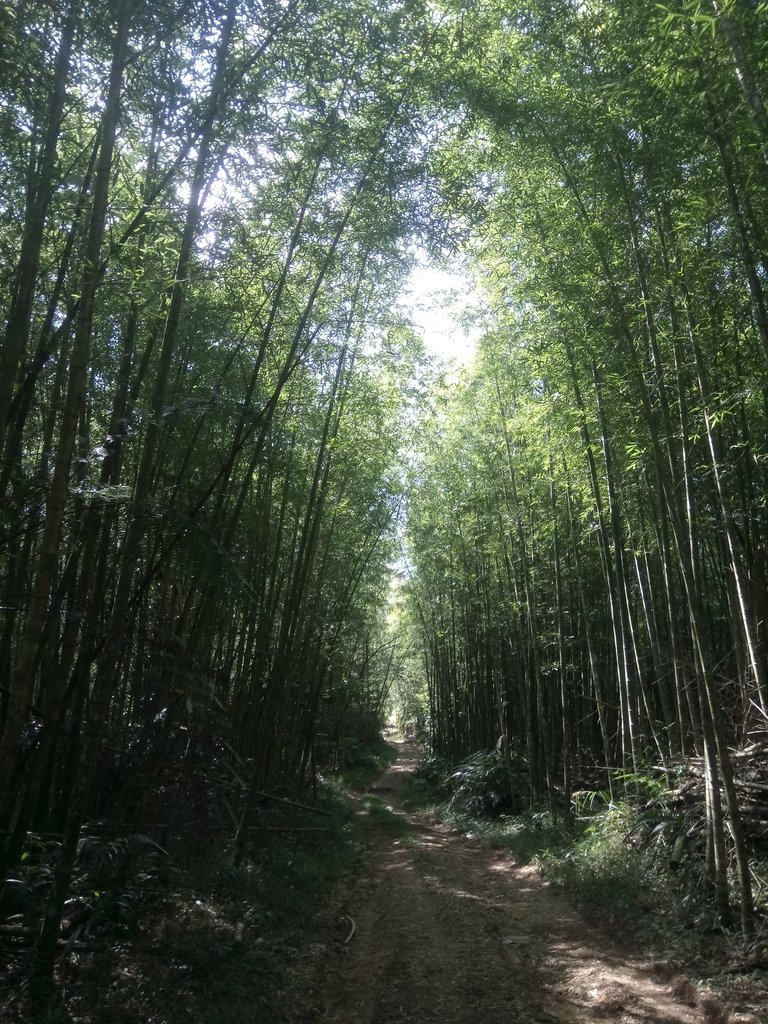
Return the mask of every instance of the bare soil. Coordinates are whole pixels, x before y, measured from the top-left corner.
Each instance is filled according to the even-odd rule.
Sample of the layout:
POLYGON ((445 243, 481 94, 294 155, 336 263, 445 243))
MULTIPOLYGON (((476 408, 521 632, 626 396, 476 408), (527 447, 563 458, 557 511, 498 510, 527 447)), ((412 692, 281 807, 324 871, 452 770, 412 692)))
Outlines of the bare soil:
POLYGON ((426 815, 404 810, 401 792, 420 755, 416 745, 400 741, 398 760, 370 791, 392 809, 396 821, 370 811, 370 801, 361 796, 359 813, 365 817, 368 841, 367 868, 337 908, 338 926, 346 937, 314 948, 314 981, 301 983, 313 1004, 310 1018, 323 1024, 545 1024, 716 1024, 759 1024, 758 1018, 747 1014, 729 1016, 714 998, 698 993, 690 983, 663 963, 649 962, 608 931, 589 922, 558 893, 551 890, 534 867, 517 865, 484 841, 426 815))

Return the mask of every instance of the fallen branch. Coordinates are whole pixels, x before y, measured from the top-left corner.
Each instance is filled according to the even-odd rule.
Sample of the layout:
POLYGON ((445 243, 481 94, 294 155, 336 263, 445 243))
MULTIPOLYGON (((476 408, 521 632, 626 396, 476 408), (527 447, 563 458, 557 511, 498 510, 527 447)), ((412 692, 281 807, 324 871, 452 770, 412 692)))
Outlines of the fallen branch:
POLYGON ((763 739, 753 743, 749 746, 741 749, 731 751, 731 757, 738 760, 751 758, 758 754, 764 753, 768 752, 768 739, 763 739))
POLYGON ((723 973, 727 974, 746 973, 756 969, 768 969, 768 961, 764 956, 760 956, 741 963, 732 965, 724 969, 723 973))
POLYGON ((768 783, 765 783, 736 779, 734 781, 737 787, 742 788, 755 790, 759 792, 768 792, 768 783))

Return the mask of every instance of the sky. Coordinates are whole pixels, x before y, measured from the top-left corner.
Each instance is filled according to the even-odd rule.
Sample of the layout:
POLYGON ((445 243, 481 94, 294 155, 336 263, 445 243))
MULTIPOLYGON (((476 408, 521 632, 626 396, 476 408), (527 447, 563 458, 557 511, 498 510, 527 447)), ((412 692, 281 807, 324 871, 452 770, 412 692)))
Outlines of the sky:
POLYGON ((480 330, 469 323, 468 313, 479 304, 479 296, 474 285, 459 263, 450 269, 439 268, 430 262, 426 254, 419 254, 417 267, 411 273, 408 285, 400 301, 404 309, 423 338, 427 350, 457 368, 467 365, 473 360, 480 330))

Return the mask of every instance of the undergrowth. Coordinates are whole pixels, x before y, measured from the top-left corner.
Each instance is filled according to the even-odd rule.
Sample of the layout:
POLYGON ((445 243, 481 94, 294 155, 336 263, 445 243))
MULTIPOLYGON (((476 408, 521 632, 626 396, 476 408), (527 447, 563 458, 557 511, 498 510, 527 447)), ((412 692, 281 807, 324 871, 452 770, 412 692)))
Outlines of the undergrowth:
MULTIPOLYGON (((257 1017, 275 1023, 300 1018, 301 986, 292 990, 292 961, 313 935, 321 942, 334 937, 318 931, 318 915, 339 883, 361 864, 361 824, 348 797, 348 791, 367 786, 396 758, 397 748, 383 740, 367 746, 349 738, 345 743, 343 770, 320 776, 316 800, 309 801, 316 812, 275 802, 261 803, 247 861, 236 869, 227 850, 223 850, 209 873, 209 860, 194 857, 201 873, 193 879, 195 892, 207 891, 242 938, 242 943, 233 940, 228 947, 235 951, 238 968, 235 981, 244 987, 243 993, 258 1010, 257 1017)), ((212 963, 209 993, 218 989, 217 966, 212 963)), ((393 816, 384 806, 373 807, 369 810, 387 820, 393 816)), ((195 986, 206 989, 205 974, 195 968, 195 986)), ((210 1024, 221 1019, 220 1009, 211 1004, 210 1024)), ((209 1016, 197 1013, 196 1019, 206 1024, 209 1016)))
POLYGON ((397 747, 382 737, 372 741, 364 743, 354 737, 346 737, 341 742, 341 763, 339 771, 327 777, 325 781, 337 789, 361 789, 367 787, 387 769, 397 758, 397 747))
POLYGON ((368 815, 379 824, 388 835, 400 838, 407 837, 411 831, 408 822, 394 812, 393 808, 379 797, 369 794, 363 798, 363 805, 368 815))
POLYGON ((550 883, 567 891, 591 916, 616 925, 661 951, 671 942, 683 957, 721 928, 706 897, 701 852, 687 821, 667 804, 665 782, 652 774, 616 774, 614 790, 626 793, 624 800, 612 799, 607 791, 586 790, 574 795, 570 820, 549 810, 522 807, 525 797, 519 768, 512 772, 496 752, 475 755, 456 767, 432 757, 416 772, 403 797, 409 810, 428 810, 468 833, 478 835, 510 853, 520 863, 535 863, 550 883), (686 852, 680 863, 670 864, 671 853, 681 836, 686 852))
POLYGON ((701 885, 701 864, 689 862, 674 869, 669 864, 676 823, 672 820, 656 822, 649 821, 635 803, 622 802, 604 804, 576 822, 574 832, 560 849, 544 850, 537 860, 547 879, 571 892, 592 914, 613 923, 631 927, 632 933, 651 940, 675 932, 679 941, 688 946, 689 931, 699 922, 703 925, 706 912, 701 885))
MULTIPOLYGON (((362 859, 362 825, 347 792, 375 779, 394 758, 397 749, 383 741, 370 747, 347 741, 344 772, 319 777, 316 798, 306 792, 294 798, 305 807, 266 798, 256 807, 246 858, 236 867, 232 855, 233 822, 212 790, 211 799, 193 832, 183 816, 189 810, 180 806, 178 822, 169 819, 162 846, 149 840, 134 856, 130 873, 117 869, 126 859, 111 855, 112 847, 121 853, 122 844, 90 837, 83 847, 74 896, 89 928, 75 938, 86 938, 98 952, 68 952, 57 969, 58 997, 45 1012, 45 1023, 130 1024, 149 1019, 175 1024, 192 1019, 201 1024, 218 1024, 222 1020, 259 1020, 287 1024, 306 1019, 298 953, 310 943, 331 941, 346 930, 347 922, 324 912, 337 885, 357 869, 362 859), (97 914, 105 896, 131 913, 97 914)), ((6 984, 16 995, 4 1002, 0 996, 0 1017, 12 1024, 27 1024, 31 1019, 22 988, 30 953, 21 948, 5 971, 0 970, 0 990, 6 984)), ((393 816, 381 802, 372 801, 369 811, 394 828, 393 816)), ((37 893, 31 867, 26 871, 32 880, 30 900, 37 893)))

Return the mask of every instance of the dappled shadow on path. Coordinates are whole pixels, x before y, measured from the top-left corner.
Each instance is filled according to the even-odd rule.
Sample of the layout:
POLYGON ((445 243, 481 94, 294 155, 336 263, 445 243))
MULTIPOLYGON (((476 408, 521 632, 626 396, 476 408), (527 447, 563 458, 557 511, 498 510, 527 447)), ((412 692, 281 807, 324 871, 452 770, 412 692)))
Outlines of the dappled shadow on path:
POLYGON ((398 761, 359 801, 369 841, 367 870, 346 900, 345 911, 355 922, 355 933, 350 942, 333 950, 322 967, 323 979, 316 1013, 325 1024, 558 1024, 691 1024, 705 1020, 699 1011, 674 996, 672 979, 660 966, 627 959, 607 934, 590 926, 560 895, 551 892, 534 867, 516 865, 508 856, 438 820, 405 810, 399 795, 421 756, 416 745, 401 740, 398 761))

